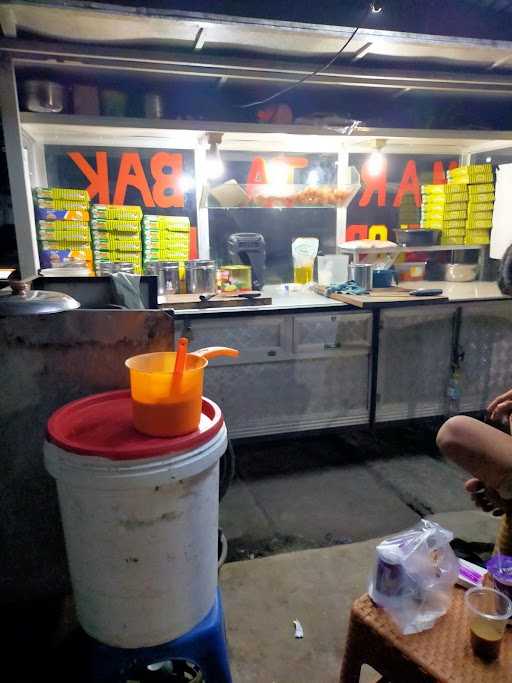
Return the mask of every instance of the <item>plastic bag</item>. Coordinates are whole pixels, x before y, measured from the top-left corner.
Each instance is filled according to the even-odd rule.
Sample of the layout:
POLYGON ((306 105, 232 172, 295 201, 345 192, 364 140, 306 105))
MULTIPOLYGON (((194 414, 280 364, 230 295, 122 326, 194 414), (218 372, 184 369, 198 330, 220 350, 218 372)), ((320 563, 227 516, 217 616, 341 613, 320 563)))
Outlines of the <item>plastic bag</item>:
POLYGON ((453 588, 458 575, 458 561, 449 544, 454 534, 431 521, 423 519, 415 527, 385 539, 376 548, 376 562, 369 586, 369 594, 376 604, 385 609, 396 623, 402 633, 406 635, 420 632, 431 628, 437 619, 446 613, 451 603, 453 588))

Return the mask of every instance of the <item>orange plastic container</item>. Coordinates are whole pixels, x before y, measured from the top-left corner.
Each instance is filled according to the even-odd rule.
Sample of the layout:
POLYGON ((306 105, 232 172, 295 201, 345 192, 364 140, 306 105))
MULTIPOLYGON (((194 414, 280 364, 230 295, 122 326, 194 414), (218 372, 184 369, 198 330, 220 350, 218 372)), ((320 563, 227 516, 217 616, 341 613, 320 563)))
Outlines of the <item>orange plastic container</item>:
POLYGON ((223 355, 228 356, 239 356, 238 350, 221 347, 209 347, 186 355, 183 373, 174 373, 177 352, 162 352, 139 355, 129 358, 124 362, 130 371, 130 379, 134 425, 137 430, 150 436, 175 437, 193 432, 198 428, 201 416, 204 371, 210 358, 223 355))

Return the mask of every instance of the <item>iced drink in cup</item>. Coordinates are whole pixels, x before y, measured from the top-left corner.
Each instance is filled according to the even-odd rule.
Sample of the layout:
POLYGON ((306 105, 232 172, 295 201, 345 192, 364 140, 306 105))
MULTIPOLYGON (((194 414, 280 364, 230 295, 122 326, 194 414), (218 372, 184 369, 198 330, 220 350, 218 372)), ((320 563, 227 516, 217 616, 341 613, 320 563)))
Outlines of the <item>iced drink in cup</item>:
POLYGON ((497 659, 499 655, 501 645, 508 619, 512 616, 512 603, 508 597, 499 591, 489 588, 474 587, 468 590, 465 596, 465 602, 469 617, 470 635, 472 649, 475 655, 485 660, 490 661, 497 659))

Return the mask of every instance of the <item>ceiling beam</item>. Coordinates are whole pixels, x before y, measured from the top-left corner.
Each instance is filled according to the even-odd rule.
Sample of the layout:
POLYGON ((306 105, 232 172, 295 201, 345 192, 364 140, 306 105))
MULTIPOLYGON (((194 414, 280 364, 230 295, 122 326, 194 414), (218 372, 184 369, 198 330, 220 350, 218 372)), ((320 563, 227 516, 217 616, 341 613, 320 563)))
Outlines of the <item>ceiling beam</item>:
POLYGON ((493 70, 502 66, 508 62, 512 59, 512 55, 507 55, 498 60, 497 60, 491 64, 488 68, 489 71, 493 70))
MULTIPOLYGON (((193 78, 226 78, 249 81, 290 83, 311 74, 319 64, 306 64, 302 62, 283 62, 242 57, 221 57, 191 53, 159 53, 140 50, 123 50, 94 45, 54 44, 41 42, 1 39, 0 51, 9 54, 17 65, 44 67, 61 70, 83 70, 87 69, 135 73, 150 73, 163 76, 178 75, 193 78)), ((457 72, 405 71, 390 68, 366 69, 348 66, 338 66, 308 78, 307 85, 399 89, 438 92, 449 94, 462 93, 473 96, 486 95, 512 97, 512 76, 457 72)))
POLYGON ((372 47, 373 43, 369 42, 365 44, 359 49, 358 49, 352 58, 351 62, 356 62, 362 60, 370 51, 372 47))
POLYGON ((195 51, 201 51, 205 43, 206 37, 206 29, 204 28, 200 28, 197 33, 196 36, 193 47, 194 52, 195 51))

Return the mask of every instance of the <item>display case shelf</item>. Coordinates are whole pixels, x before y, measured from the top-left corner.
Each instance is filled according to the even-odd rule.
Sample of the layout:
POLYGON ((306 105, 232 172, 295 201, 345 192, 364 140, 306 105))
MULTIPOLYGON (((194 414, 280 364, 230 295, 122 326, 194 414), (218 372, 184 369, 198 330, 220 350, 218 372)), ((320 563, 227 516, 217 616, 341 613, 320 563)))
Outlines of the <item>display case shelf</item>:
POLYGON ((351 166, 345 169, 345 182, 340 182, 336 185, 318 184, 289 184, 278 181, 272 184, 260 184, 242 185, 233 179, 214 187, 208 186, 204 188, 201 200, 201 206, 210 209, 216 209, 265 208, 269 209, 316 208, 333 208, 338 209, 348 207, 360 188, 360 177, 357 169, 351 166))
POLYGON ((396 253, 429 252, 440 252, 463 251, 475 250, 479 251, 485 248, 486 245, 445 245, 421 246, 404 247, 397 246, 395 247, 358 247, 353 249, 347 248, 339 248, 338 253, 349 255, 353 254, 370 253, 396 253))

